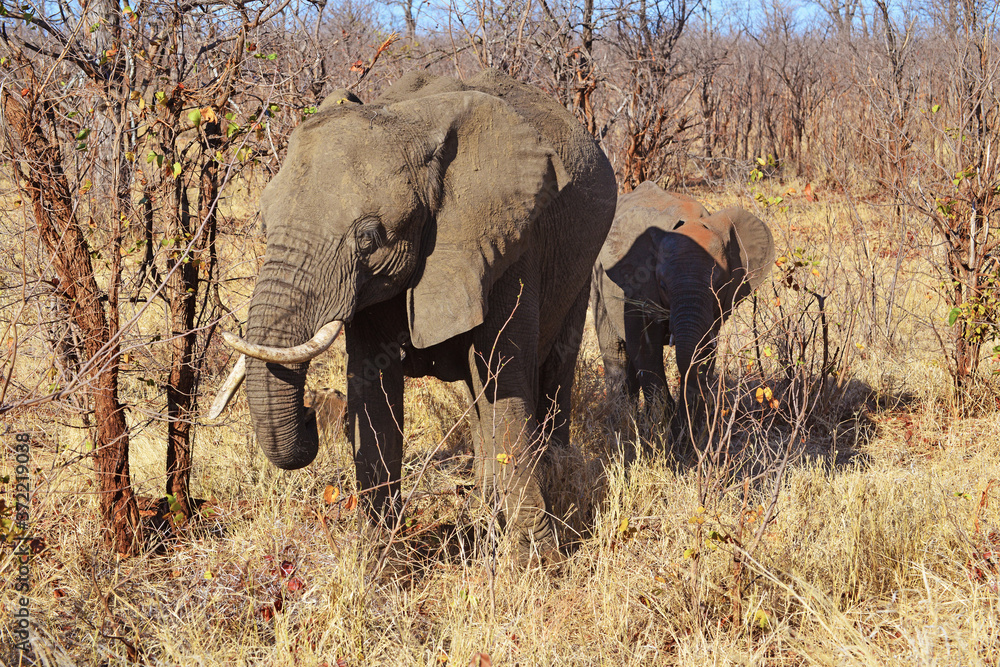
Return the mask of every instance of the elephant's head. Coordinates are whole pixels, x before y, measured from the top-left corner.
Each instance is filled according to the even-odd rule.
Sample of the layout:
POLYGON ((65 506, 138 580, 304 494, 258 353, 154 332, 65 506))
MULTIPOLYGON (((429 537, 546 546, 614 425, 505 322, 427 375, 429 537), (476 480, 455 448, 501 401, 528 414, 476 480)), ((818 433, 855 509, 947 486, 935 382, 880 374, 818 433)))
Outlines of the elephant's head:
MULTIPOLYGON (((619 197, 614 225, 601 251, 600 261, 610 279, 622 289, 626 300, 638 303, 656 303, 659 299, 656 277, 660 240, 664 232, 688 221, 704 218, 710 215, 707 209, 695 199, 682 194, 666 192, 654 183, 647 180, 629 193, 619 197)), ((621 307, 616 304, 606 304, 612 308, 621 307)))
POLYGON ((421 94, 419 81, 397 83, 407 99, 368 106, 346 93, 324 102, 320 111, 303 122, 292 135, 284 164, 261 196, 261 213, 267 236, 267 253, 250 303, 247 342, 236 348, 258 358, 247 362, 247 395, 257 437, 268 458, 280 468, 293 469, 309 464, 317 454, 318 441, 315 420, 308 420, 302 401, 309 358, 333 341, 328 323, 349 321, 361 310, 404 294, 410 342, 418 348, 430 347, 482 323, 491 286, 532 240, 537 216, 569 180, 554 149, 506 101, 467 89, 421 94), (327 339, 312 340, 319 330, 327 339))
POLYGON ((729 317, 734 305, 750 294, 766 277, 773 263, 774 255, 773 239, 769 229, 759 218, 739 208, 728 208, 708 217, 680 223, 672 231, 661 234, 656 241, 658 250, 656 276, 660 304, 669 311, 669 327, 675 344, 678 369, 682 377, 683 404, 687 404, 686 393, 697 386, 704 389, 702 381, 714 358, 715 339, 722 322, 729 317))

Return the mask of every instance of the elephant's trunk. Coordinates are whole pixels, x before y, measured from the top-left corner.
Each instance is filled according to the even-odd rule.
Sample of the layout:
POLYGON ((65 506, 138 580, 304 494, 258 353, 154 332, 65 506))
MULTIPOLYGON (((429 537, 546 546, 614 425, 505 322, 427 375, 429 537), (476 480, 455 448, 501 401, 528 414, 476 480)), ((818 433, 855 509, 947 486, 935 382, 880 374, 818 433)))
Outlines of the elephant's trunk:
MULTIPOLYGON (((308 363, 276 363, 247 358, 245 390, 258 442, 268 459, 280 469, 298 469, 311 463, 318 451, 318 434, 315 419, 304 407, 304 392, 308 363)), ((263 267, 251 301, 246 339, 253 344, 283 348, 299 345, 310 339, 314 335, 315 307, 310 307, 308 283, 304 277, 309 274, 301 267, 291 268, 283 263, 270 261, 263 267)))
POLYGON ((717 298, 711 287, 711 267, 699 267, 698 271, 685 271, 683 275, 672 275, 667 280, 668 300, 670 304, 670 327, 676 348, 676 360, 681 379, 681 400, 679 409, 687 413, 683 415, 685 420, 694 415, 693 411, 706 387, 705 378, 714 350, 714 329, 718 314, 717 298))
POLYGON ((246 393, 258 442, 268 459, 277 467, 288 470, 301 468, 312 462, 318 451, 318 433, 315 417, 307 419, 307 412, 303 405, 307 363, 283 365, 248 358, 247 370, 246 393))

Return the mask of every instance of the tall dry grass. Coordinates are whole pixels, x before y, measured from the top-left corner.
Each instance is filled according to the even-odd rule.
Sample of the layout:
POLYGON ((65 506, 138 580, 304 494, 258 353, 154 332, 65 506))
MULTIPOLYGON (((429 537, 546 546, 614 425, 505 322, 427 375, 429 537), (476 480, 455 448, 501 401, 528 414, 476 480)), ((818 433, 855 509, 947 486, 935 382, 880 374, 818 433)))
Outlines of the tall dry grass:
MULTIPOLYGON (((810 202, 799 184, 763 184, 785 202, 761 208, 751 188, 697 194, 713 209, 734 203, 755 209, 773 228, 783 262, 757 294, 757 312, 746 302, 723 328, 719 364, 720 425, 731 425, 721 460, 698 465, 665 456, 661 424, 648 422, 604 397, 602 367, 589 323, 577 376, 571 445, 548 455, 549 494, 570 557, 559 569, 525 570, 514 566, 492 513, 469 487, 472 476, 467 427, 461 424, 465 391, 433 380, 407 381, 405 493, 414 492, 394 548, 387 553, 359 520, 350 447, 334 428, 314 465, 285 473, 271 466, 257 449, 242 396, 218 425, 198 425, 192 494, 207 501, 192 524, 172 527, 147 515, 159 527, 143 557, 118 561, 101 550, 86 431, 75 417, 56 407, 11 415, 7 431, 33 433, 31 531, 39 540, 31 564, 32 659, 38 664, 467 665, 482 651, 497 665, 613 664, 744 665, 996 665, 1000 660, 1000 486, 1000 418, 994 398, 996 382, 984 376, 974 417, 959 416, 936 336, 946 317, 929 281, 928 248, 900 247, 877 204, 822 191, 810 202), (809 294, 824 295, 828 351, 838 362, 820 385, 822 348, 816 299, 809 294), (776 406, 755 399, 761 387, 771 388, 776 406), (806 397, 806 410, 794 409, 796 396, 806 397)), ((161 495, 164 445, 155 405, 161 390, 134 376, 124 388, 134 437, 130 462, 140 494, 161 495)), ((7 618, 17 605, 13 551, 0 547, 1 660, 16 665, 7 618)), ((335 349, 314 365, 310 385, 344 390, 343 353, 335 349)), ((254 271, 245 265, 227 281, 231 303, 244 307, 254 271)), ((230 258, 253 257, 258 251, 245 236, 227 239, 230 258)), ((8 434, 0 476, 13 467, 8 434)), ((48 359, 39 353, 34 371, 43 375, 48 359)))

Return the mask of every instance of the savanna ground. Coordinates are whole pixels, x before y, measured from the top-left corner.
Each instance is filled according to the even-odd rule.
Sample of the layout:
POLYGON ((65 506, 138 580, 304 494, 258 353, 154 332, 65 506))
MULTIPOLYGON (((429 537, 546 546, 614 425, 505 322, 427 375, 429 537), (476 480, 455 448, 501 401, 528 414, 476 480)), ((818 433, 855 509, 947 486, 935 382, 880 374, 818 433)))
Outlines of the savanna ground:
MULTIPOLYGON (((396 2, 388 9, 366 2, 104 2, 5 7, 0 42, 0 415, 0 662, 7 664, 459 665, 642 664, 999 665, 1000 656, 1000 340, 998 9, 989 3, 936 0, 814 1, 801 8, 776 0, 756 8, 679 0, 396 2), (495 512, 475 499, 463 389, 430 380, 407 381, 404 519, 390 539, 370 535, 359 515, 350 448, 335 424, 326 426, 318 459, 303 471, 279 472, 258 451, 242 393, 215 424, 202 417, 234 360, 220 343, 217 326, 238 332, 265 248, 255 212, 260 188, 279 166, 290 130, 332 91, 350 84, 365 101, 411 68, 464 78, 489 65, 558 98, 602 144, 625 192, 648 178, 698 197, 711 210, 737 204, 759 215, 774 232, 778 256, 770 278, 722 329, 710 434, 699 451, 674 456, 659 424, 605 399, 601 362, 589 320, 578 369, 570 447, 546 453, 548 488, 568 557, 558 568, 524 570, 511 564, 495 512), (17 434, 30 434, 30 494, 23 532, 16 508, 17 434), (27 606, 30 646, 19 649, 13 616, 27 606), (17 549, 30 546, 27 595, 20 593, 17 549)), ((343 347, 334 347, 310 368, 310 388, 344 389, 343 347)))
MULTIPOLYGON (((918 256, 904 258, 898 276, 887 270, 876 277, 903 292, 894 343, 866 332, 861 322, 843 327, 831 346, 844 350, 843 377, 833 378, 800 424, 801 456, 793 456, 771 499, 776 472, 772 447, 786 447, 793 424, 789 383, 777 374, 783 344, 779 303, 799 303, 801 293, 780 282, 799 247, 814 261, 793 275, 827 294, 830 311, 850 314, 858 257, 857 223, 864 222, 869 246, 893 253, 892 231, 878 224, 882 205, 825 192, 803 195, 798 184, 779 185, 788 210, 757 210, 774 229, 781 264, 758 294, 758 335, 753 339, 753 306, 747 301, 724 328, 721 366, 741 379, 730 391, 748 466, 726 472, 720 488, 704 492, 706 466, 675 466, 660 452, 656 425, 630 422, 626 410, 605 400, 600 359, 589 321, 578 373, 570 450, 552 456, 551 499, 572 545, 569 561, 552 571, 518 569, 490 541, 490 515, 474 502, 462 391, 434 380, 407 381, 405 493, 414 492, 391 564, 360 534, 349 444, 331 427, 316 463, 298 472, 277 471, 255 446, 245 402, 240 395, 219 425, 198 425, 192 495, 207 501, 189 525, 161 528, 148 539, 158 543, 139 557, 117 560, 101 550, 85 428, 38 410, 11 418, 6 432, 33 434, 31 533, 42 540, 32 561, 31 620, 36 658, 49 664, 118 664, 142 659, 152 664, 467 664, 480 651, 497 664, 741 664, 990 665, 1000 658, 997 555, 1000 539, 1000 417, 989 381, 971 417, 958 416, 931 326, 946 319, 918 256), (757 403, 757 387, 771 387, 774 403, 757 403), (769 473, 744 485, 754 461, 769 473), (757 339, 763 366, 750 353, 757 339), (479 527, 478 541, 461 528, 479 527)), ((161 496, 163 427, 143 408, 149 387, 135 374, 124 387, 136 431, 130 459, 139 494, 161 496)), ((246 302, 262 244, 248 233, 226 238, 223 254, 233 302, 246 302)), ((310 385, 344 389, 342 353, 334 349, 313 365, 310 385)), ((734 204, 755 207, 747 191, 696 192, 711 209, 734 204)), ((16 607, 11 550, 3 551, 4 608, 16 607)), ((220 374, 200 388, 209 397, 220 374)))

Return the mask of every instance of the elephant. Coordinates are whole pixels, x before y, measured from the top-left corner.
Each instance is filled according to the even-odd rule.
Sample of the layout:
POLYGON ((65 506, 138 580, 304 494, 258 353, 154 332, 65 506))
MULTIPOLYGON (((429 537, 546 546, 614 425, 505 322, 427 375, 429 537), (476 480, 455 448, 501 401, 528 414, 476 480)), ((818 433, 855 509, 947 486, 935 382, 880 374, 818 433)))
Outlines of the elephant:
POLYGON ((716 339, 721 326, 736 305, 762 283, 774 262, 774 244, 770 230, 759 218, 739 208, 729 208, 712 214, 693 198, 666 192, 653 182, 644 182, 631 192, 619 197, 614 223, 593 270, 591 302, 609 395, 620 394, 623 387, 630 399, 637 399, 641 389, 647 410, 658 393, 673 413, 672 430, 675 435, 686 425, 691 428, 694 412, 707 391, 706 381, 713 369, 716 339), (679 407, 668 390, 663 359, 663 345, 676 345, 676 361, 681 380, 679 407))
POLYGON ((368 105, 344 90, 331 96, 293 131, 282 167, 262 192, 260 210, 268 248, 249 305, 246 341, 227 333, 224 339, 245 357, 246 394, 257 439, 269 460, 284 470, 307 466, 318 453, 317 430, 302 404, 308 365, 344 329, 347 358, 347 419, 363 506, 371 522, 390 527, 401 511, 404 375, 464 383, 469 397, 476 483, 484 497, 497 502, 520 561, 543 562, 562 559, 538 464, 543 447, 568 443, 571 388, 589 300, 591 269, 613 220, 617 190, 613 167, 591 136, 556 100, 493 69, 463 81, 418 72, 406 74, 368 105))

